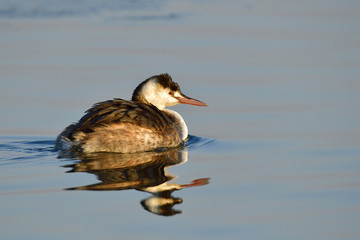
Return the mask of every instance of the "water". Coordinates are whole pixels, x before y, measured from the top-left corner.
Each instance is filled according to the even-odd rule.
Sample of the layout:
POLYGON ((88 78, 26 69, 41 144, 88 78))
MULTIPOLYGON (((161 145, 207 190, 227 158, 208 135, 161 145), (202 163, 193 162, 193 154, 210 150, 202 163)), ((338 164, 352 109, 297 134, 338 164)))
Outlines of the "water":
POLYGON ((218 1, 93 1, 69 3, 65 1, 4 1, 0 5, 0 230, 2 239, 264 239, 360 239, 360 227, 360 113, 359 50, 360 34, 358 1, 218 1), (172 108, 183 116, 188 125, 191 137, 185 150, 144 154, 129 157, 120 155, 64 156, 53 150, 56 135, 67 125, 78 120, 93 103, 117 97, 128 99, 139 82, 147 77, 167 71, 179 84, 185 94, 208 103, 210 107, 177 106, 172 108))

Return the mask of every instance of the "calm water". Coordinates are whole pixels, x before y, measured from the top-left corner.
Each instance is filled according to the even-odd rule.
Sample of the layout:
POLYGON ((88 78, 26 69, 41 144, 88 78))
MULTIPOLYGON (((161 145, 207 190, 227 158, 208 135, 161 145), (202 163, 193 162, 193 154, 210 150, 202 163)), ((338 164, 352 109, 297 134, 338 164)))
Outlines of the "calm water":
POLYGON ((360 1, 279 1, 155 1, 90 1, 86 2, 3 0, 0 5, 0 239, 360 239, 360 79, 360 14, 360 1), (210 107, 174 106, 187 122, 191 136, 185 149, 132 155, 110 154, 96 154, 77 156, 60 155, 53 148, 56 135, 70 123, 78 120, 93 103, 117 97, 128 99, 139 82, 150 76, 168 71, 186 94, 208 103, 210 107))

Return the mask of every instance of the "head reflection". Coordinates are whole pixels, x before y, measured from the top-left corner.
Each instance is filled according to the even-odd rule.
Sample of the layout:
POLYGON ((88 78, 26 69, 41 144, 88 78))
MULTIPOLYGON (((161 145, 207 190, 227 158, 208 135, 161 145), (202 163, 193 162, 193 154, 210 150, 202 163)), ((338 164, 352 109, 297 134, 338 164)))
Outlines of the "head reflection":
POLYGON ((158 215, 171 216, 182 212, 173 208, 176 204, 180 204, 184 200, 172 196, 172 192, 188 187, 199 186, 208 184, 208 178, 198 179, 189 184, 182 185, 175 183, 168 183, 177 177, 170 174, 167 170, 168 167, 184 163, 187 161, 187 151, 179 151, 174 150, 162 152, 148 152, 129 154, 105 153, 101 153, 83 154, 76 157, 82 161, 64 167, 71 167, 70 172, 85 172, 95 174, 100 182, 95 184, 71 188, 67 190, 97 190, 101 191, 135 189, 153 194, 140 202, 144 209, 158 215))

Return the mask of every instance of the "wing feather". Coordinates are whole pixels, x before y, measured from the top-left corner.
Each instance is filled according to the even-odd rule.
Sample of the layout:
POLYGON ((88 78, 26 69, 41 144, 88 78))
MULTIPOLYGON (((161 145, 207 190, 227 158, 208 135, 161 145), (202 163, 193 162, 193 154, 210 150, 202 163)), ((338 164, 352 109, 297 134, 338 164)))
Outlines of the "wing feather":
POLYGON ((151 129, 157 130, 159 131, 174 125, 168 116, 153 105, 149 105, 138 102, 125 100, 117 98, 115 99, 97 103, 87 110, 85 115, 80 119, 78 123, 74 124, 69 134, 68 138, 73 139, 74 135, 80 132, 88 133, 93 132, 96 128, 109 125, 113 123, 128 123, 151 129))

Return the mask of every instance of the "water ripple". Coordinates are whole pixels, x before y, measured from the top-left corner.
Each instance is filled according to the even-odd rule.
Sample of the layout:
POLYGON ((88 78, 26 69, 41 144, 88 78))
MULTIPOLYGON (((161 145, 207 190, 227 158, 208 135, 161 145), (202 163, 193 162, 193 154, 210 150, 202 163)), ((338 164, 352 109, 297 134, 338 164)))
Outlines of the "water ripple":
MULTIPOLYGON (((57 152, 54 147, 55 143, 55 140, 51 138, 31 137, 12 137, 0 136, 0 150, 1 154, 0 159, 0 165, 5 165, 36 161, 41 158, 45 156, 49 156, 56 157, 57 152)), ((204 147, 215 142, 215 140, 213 139, 191 135, 189 135, 189 138, 185 145, 185 149, 189 150, 193 150, 204 147)))
POLYGON ((185 149, 186 148, 190 150, 198 149, 199 148, 204 147, 215 142, 215 140, 210 138, 201 137, 193 135, 189 135, 189 138, 185 145, 185 149))
POLYGON ((1 154, 0 159, 0 165, 7 165, 11 164, 37 162, 41 158, 45 156, 54 155, 55 151, 54 147, 55 141, 51 139, 46 139, 36 140, 32 137, 0 137, 0 150, 1 154))

